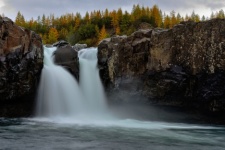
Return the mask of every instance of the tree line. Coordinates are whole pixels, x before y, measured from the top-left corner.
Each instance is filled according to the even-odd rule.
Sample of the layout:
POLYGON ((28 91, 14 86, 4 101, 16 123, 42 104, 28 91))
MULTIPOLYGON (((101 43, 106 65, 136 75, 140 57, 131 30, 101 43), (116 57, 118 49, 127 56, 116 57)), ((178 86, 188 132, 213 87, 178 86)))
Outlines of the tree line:
POLYGON ((211 14, 210 18, 203 16, 201 17, 193 11, 191 15, 182 16, 174 11, 169 14, 162 13, 161 9, 156 5, 152 6, 151 8, 138 5, 133 5, 133 10, 129 13, 128 11, 124 11, 120 8, 116 10, 110 11, 107 8, 103 11, 97 10, 90 12, 86 12, 86 14, 82 17, 80 13, 68 13, 63 15, 59 17, 55 17, 54 14, 47 16, 43 14, 40 18, 40 15, 36 20, 32 19, 26 21, 22 13, 18 11, 15 21, 16 24, 32 30, 41 35, 44 44, 51 44, 59 40, 65 40, 72 44, 79 43, 85 43, 89 46, 95 46, 103 39, 115 35, 129 35, 135 31, 140 27, 142 23, 146 23, 151 28, 159 27, 160 28, 171 28, 175 25, 183 21, 187 21, 191 20, 196 22, 203 21, 215 18, 225 18, 223 9, 218 12, 211 14))

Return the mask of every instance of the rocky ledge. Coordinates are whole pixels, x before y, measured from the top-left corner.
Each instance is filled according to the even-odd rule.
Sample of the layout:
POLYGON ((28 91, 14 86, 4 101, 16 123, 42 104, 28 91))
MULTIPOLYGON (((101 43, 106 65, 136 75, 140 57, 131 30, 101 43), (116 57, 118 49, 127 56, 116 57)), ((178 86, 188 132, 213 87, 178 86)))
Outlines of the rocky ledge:
POLYGON ((212 116, 211 119, 215 118, 216 122, 225 122, 225 46, 225 20, 218 19, 208 21, 195 23, 196 22, 183 22, 168 30, 162 29, 158 29, 140 30, 134 33, 130 36, 118 36, 103 40, 98 47, 98 62, 100 70, 100 75, 109 95, 111 101, 115 100, 120 101, 144 101, 156 105, 171 106, 175 106, 183 108, 195 113, 201 113, 212 116))
POLYGON ((36 34, 32 31, 25 29, 14 24, 9 18, 5 17, 0 17, 0 116, 9 117, 25 116, 30 115, 33 110, 33 105, 35 98, 35 93, 38 85, 38 81, 40 77, 41 70, 43 66, 43 50, 42 41, 39 35, 36 34))

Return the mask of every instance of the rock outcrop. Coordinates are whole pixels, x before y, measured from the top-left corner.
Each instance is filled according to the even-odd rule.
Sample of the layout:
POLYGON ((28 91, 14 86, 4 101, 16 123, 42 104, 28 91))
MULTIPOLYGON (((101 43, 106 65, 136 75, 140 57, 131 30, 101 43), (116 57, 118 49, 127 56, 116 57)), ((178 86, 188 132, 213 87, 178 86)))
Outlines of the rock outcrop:
POLYGON ((42 41, 40 37, 32 31, 25 29, 14 24, 8 17, 0 18, 0 116, 24 116, 30 114, 33 109, 33 106, 36 89, 38 85, 38 81, 40 77, 40 73, 43 66, 43 50, 42 41))
POLYGON ((70 45, 69 43, 63 40, 61 40, 52 44, 53 47, 61 47, 65 46, 70 45))
POLYGON ((87 48, 87 45, 85 44, 76 44, 73 46, 71 46, 68 42, 61 40, 63 41, 59 41, 53 44, 52 46, 57 47, 57 48, 53 55, 54 55, 54 60, 55 64, 62 66, 66 69, 78 80, 79 80, 79 64, 78 51, 82 49, 87 48))
POLYGON ((55 64, 60 65, 64 67, 66 69, 77 79, 79 79, 79 65, 78 52, 75 50, 68 44, 68 45, 61 46, 57 48, 53 55, 54 55, 54 58, 55 64))
POLYGON ((74 45, 73 48, 74 50, 78 51, 82 49, 87 48, 87 44, 78 44, 78 43, 74 45))
POLYGON ((216 113, 225 113, 225 25, 225 20, 219 19, 215 19, 209 21, 196 23, 191 21, 182 23, 168 30, 162 29, 158 29, 140 30, 134 33, 130 36, 118 36, 103 40, 98 47, 98 62, 100 70, 100 75, 104 84, 110 92, 116 91, 120 95, 115 99, 119 100, 126 99, 122 96, 128 95, 128 100, 133 99, 137 100, 140 95, 152 103, 163 105, 173 105, 185 107, 190 107, 194 110, 198 110, 216 113))

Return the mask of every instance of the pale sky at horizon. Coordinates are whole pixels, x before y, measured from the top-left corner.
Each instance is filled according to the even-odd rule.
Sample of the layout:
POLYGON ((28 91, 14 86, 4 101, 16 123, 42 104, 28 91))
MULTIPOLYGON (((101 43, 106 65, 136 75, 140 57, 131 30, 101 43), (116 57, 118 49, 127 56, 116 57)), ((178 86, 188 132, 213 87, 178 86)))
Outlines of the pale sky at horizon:
POLYGON ((89 12, 95 10, 104 10, 107 8, 110 10, 121 8, 130 12, 134 4, 138 4, 141 6, 147 6, 151 7, 155 4, 159 6, 163 13, 169 14, 173 9, 176 13, 180 13, 183 17, 187 14, 190 15, 193 11, 201 17, 202 15, 209 16, 213 12, 218 11, 222 9, 225 10, 225 0, 186 0, 188 1, 180 0, 122 0, 118 1, 106 0, 99 0, 95 1, 91 0, 0 0, 0 14, 3 14, 14 21, 18 11, 19 11, 23 14, 26 20, 33 18, 35 19, 39 16, 46 15, 55 14, 55 16, 59 16, 68 13, 74 13, 78 12, 84 15, 87 11, 89 12))

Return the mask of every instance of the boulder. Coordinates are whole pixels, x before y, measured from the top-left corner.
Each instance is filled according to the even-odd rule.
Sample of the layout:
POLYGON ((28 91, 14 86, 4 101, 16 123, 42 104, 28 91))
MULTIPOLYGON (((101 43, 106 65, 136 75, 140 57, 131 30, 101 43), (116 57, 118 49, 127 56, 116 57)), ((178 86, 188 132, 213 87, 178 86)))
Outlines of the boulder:
POLYGON ((187 107, 195 111, 203 111, 211 113, 221 113, 225 114, 225 82, 224 78, 225 72, 225 19, 216 19, 197 23, 190 21, 181 23, 168 30, 157 28, 153 29, 139 30, 134 33, 130 36, 118 36, 103 40, 98 46, 98 62, 100 71, 100 75, 103 83, 111 95, 117 95, 116 99, 120 101, 125 100, 129 101, 134 100, 139 101, 143 100, 135 97, 141 97, 151 103, 161 105, 169 105, 187 107), (122 97, 126 95, 127 98, 122 97), (113 92, 118 94, 112 94, 113 92))
POLYGON ((30 115, 33 108, 35 94, 40 76, 41 70, 43 66, 43 50, 42 41, 39 35, 38 35, 32 31, 23 28, 14 24, 9 18, 5 17, 0 17, 0 116, 21 116, 30 115))
POLYGON ((79 78, 79 65, 78 52, 73 49, 70 45, 64 45, 66 46, 61 46, 57 48, 53 55, 54 55, 54 60, 55 64, 63 66, 65 68, 77 79, 79 78))
POLYGON ((74 50, 78 51, 82 49, 87 48, 87 44, 75 44, 73 47, 74 50))
POLYGON ((52 46, 57 47, 62 47, 67 45, 71 45, 69 43, 63 40, 61 40, 57 42, 52 44, 52 46))

